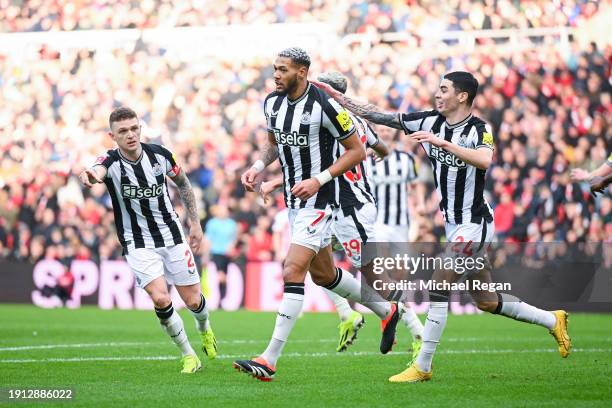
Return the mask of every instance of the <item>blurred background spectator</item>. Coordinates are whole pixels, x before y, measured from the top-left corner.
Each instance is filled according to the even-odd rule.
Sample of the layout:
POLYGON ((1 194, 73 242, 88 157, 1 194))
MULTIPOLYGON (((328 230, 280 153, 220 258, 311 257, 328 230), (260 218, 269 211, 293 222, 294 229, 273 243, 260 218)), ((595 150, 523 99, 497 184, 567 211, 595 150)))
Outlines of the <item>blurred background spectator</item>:
MULTIPOLYGON (((332 56, 312 49, 312 73, 335 69, 350 77, 349 92, 392 110, 410 111, 432 108, 431 97, 443 73, 461 68, 475 73, 481 85, 474 110, 493 125, 496 146, 494 164, 487 173, 486 190, 495 209, 498 239, 509 241, 599 241, 612 239, 612 203, 609 195, 593 199, 586 185, 572 182, 568 171, 575 167, 592 169, 603 163, 612 148, 611 44, 598 45, 548 34, 512 42, 484 36, 468 47, 459 40, 444 40, 441 47, 422 46, 445 30, 467 30, 582 26, 601 16, 600 2, 492 1, 473 2, 462 0, 444 2, 282 1, 179 2, 174 0, 133 2, 84 1, 76 3, 41 0, 17 3, 0 0, 0 27, 4 32, 168 27, 183 26, 330 21, 347 41, 332 56), (348 41, 353 33, 368 35, 366 43, 348 41)), ((138 112, 143 122, 143 141, 165 144, 173 150, 193 184, 200 204, 202 226, 215 237, 211 251, 240 263, 284 259, 286 221, 282 204, 266 208, 256 194, 246 194, 238 179, 267 137, 262 108, 264 98, 273 88, 271 58, 228 59, 222 57, 201 63, 183 62, 161 47, 140 41, 132 53, 123 49, 67 49, 60 52, 47 47, 24 53, 0 53, 0 231, 0 257, 34 261, 51 257, 68 265, 72 259, 114 260, 122 255, 115 235, 110 199, 103 185, 83 192, 76 177, 82 167, 91 165, 100 153, 115 146, 107 135, 108 115, 117 105, 128 105, 138 112)), ((419 241, 444 240, 442 220, 422 149, 399 133, 394 136, 398 145, 417 154, 428 182, 424 213, 411 212, 419 241)), ((267 179, 278 173, 277 163, 264 174, 267 179)), ((185 213, 175 193, 175 205, 181 217, 185 213)))

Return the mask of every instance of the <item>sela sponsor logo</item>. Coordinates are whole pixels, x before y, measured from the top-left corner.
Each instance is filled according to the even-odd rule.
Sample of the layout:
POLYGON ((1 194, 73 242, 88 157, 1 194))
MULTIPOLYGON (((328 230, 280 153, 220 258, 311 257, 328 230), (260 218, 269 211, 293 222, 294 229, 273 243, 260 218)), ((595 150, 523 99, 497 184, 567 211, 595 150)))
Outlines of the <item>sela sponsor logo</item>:
POLYGON ((309 140, 308 135, 304 134, 299 134, 298 132, 294 131, 290 133, 285 133, 278 129, 274 129, 274 135, 276 143, 280 145, 285 145, 297 147, 307 147, 309 144, 309 140))
POLYGON ((141 187, 129 184, 122 184, 122 197, 129 199, 145 199, 162 196, 163 192, 163 184, 157 184, 147 187, 141 187))
POLYGON ((451 167, 464 168, 466 167, 466 163, 453 154, 445 150, 431 144, 430 152, 429 156, 434 159, 441 163, 451 167))

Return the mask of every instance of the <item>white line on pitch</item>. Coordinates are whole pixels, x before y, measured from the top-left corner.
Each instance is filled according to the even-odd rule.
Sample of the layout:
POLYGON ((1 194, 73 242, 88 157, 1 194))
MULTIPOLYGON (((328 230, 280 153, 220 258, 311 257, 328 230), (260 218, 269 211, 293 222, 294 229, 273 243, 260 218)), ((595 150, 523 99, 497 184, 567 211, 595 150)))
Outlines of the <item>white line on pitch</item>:
MULTIPOLYGON (((93 343, 56 344, 37 345, 15 346, 0 347, 0 352, 38 350, 73 348, 91 348, 114 347, 134 347, 154 345, 164 345, 171 344, 170 342, 160 341, 158 342, 115 342, 93 343)), ((267 338, 260 340, 218 340, 218 344, 232 344, 236 345, 247 344, 266 344, 270 341, 267 338)), ((327 339, 297 339, 291 340, 291 344, 326 343, 338 343, 338 338, 329 338, 327 339)), ((490 341, 490 339, 486 339, 470 337, 459 337, 457 338, 447 338, 443 340, 446 342, 468 342, 490 341)), ((378 339, 361 339, 360 342, 378 342, 378 339)), ((532 340, 536 340, 522 338, 521 341, 532 340)))
MULTIPOLYGON (((115 347, 129 347, 170 345, 171 343, 167 341, 160 341, 158 342, 116 342, 94 343, 55 344, 39 345, 17 346, 0 347, 0 352, 22 351, 73 348, 92 348, 115 347)), ((496 340, 494 338, 454 337, 443 339, 444 342, 490 342, 496 340)), ((219 344, 241 345, 244 344, 266 344, 270 341, 263 339, 261 340, 218 340, 219 344)), ((338 339, 294 339, 289 342, 295 344, 322 343, 337 343, 338 339)), ((542 338, 531 337, 527 338, 523 338, 517 339, 504 339, 505 342, 522 343, 541 340, 542 338)), ((367 339, 359 339, 360 343, 378 342, 378 339, 367 339)), ((608 342, 612 341, 612 338, 598 338, 598 341, 608 342)))
MULTIPOLYGON (((0 360, 0 363, 49 363, 105 361, 142 361, 179 360, 179 356, 164 355, 166 356, 140 356, 118 357, 84 357, 62 358, 30 359, 8 359, 0 360)), ((436 354, 516 354, 539 353, 556 353, 557 349, 522 349, 518 350, 508 349, 503 349, 497 350, 493 349, 483 350, 469 349, 471 350, 440 350, 436 354)), ((379 352, 365 352, 333 353, 326 352, 318 353, 301 353, 297 352, 284 354, 283 357, 300 357, 317 358, 340 357, 367 356, 380 356, 379 352)), ((611 353, 612 349, 592 348, 579 348, 571 350, 572 352, 585 353, 611 353)), ((232 359, 245 358, 245 354, 235 354, 231 355, 219 355, 217 359, 232 359)), ((392 355, 411 355, 411 352, 392 352, 392 355)))

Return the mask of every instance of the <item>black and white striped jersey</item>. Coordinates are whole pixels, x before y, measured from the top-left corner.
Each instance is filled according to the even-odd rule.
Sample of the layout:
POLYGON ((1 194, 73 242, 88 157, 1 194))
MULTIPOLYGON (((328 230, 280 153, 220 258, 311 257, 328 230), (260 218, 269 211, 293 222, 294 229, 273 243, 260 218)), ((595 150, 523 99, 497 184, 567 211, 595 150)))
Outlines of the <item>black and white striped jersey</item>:
POLYGON ((171 202, 165 176, 176 177, 181 170, 170 151, 159 145, 142 143, 142 152, 140 157, 137 161, 133 162, 122 156, 119 149, 109 150, 105 155, 98 158, 95 164, 104 166, 107 170, 107 175, 104 181, 110 195, 112 203, 117 234, 125 253, 137 248, 155 248, 172 246, 185 242, 184 234, 178 217, 171 202))
MULTIPOLYGON (((429 158, 432 165, 436 189, 440 198, 440 208, 445 216, 446 222, 453 224, 474 223, 480 224, 483 218, 488 222, 493 221, 493 212, 484 196, 484 187, 486 170, 477 168, 464 162, 453 154, 443 149, 427 143, 421 144, 429 158)), ((404 130, 408 134, 421 130, 428 131, 441 138, 463 147, 472 149, 487 148, 493 149, 493 138, 490 126, 479 118, 471 115, 464 120, 454 125, 449 125, 443 115, 433 110, 399 115, 399 121, 404 130)))
POLYGON ((407 202, 407 195, 409 183, 416 179, 418 175, 417 165, 414 156, 410 153, 398 150, 393 150, 383 161, 377 162, 371 156, 369 159, 372 172, 371 180, 374 188, 374 193, 376 200, 378 212, 377 217, 377 223, 395 226, 407 226, 409 223, 409 218, 407 202))
MULTIPOLYGON (((373 192, 372 185, 369 179, 370 175, 368 163, 368 158, 352 169, 351 169, 341 176, 336 178, 339 190, 339 206, 342 208, 349 208, 354 207, 359 209, 368 202, 375 203, 373 192)), ((375 131, 370 127, 365 119, 359 117, 349 113, 349 114, 355 126, 357 134, 364 147, 375 147, 379 142, 379 138, 375 131)), ((335 158, 339 158, 346 150, 340 143, 335 158)))
POLYGON ((355 127, 348 113, 336 102, 321 90, 309 83, 305 93, 295 101, 290 101, 286 95, 274 92, 267 96, 264 105, 268 131, 273 134, 279 149, 279 158, 283 175, 283 187, 285 202, 288 208, 312 208, 323 209, 329 204, 338 203, 338 190, 335 183, 329 182, 322 186, 316 194, 304 202, 291 193, 291 189, 300 181, 313 177, 325 170, 333 163, 338 146, 337 141, 347 138, 355 132, 355 127))

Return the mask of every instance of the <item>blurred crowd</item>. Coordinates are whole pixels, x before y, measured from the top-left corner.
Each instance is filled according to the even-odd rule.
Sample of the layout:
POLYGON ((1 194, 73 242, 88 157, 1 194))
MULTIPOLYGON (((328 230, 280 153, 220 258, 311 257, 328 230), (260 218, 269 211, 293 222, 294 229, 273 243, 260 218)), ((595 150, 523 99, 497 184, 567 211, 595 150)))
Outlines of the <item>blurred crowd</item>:
MULTIPOLYGON (((236 222, 235 238, 227 240, 226 256, 242 265, 248 261, 283 260, 287 229, 286 211, 278 194, 274 205, 266 207, 256 194, 246 194, 239 181, 240 174, 250 165, 267 136, 262 108, 264 98, 273 88, 271 60, 263 57, 246 61, 216 60, 195 69, 154 46, 140 43, 135 51, 68 51, 60 53, 46 49, 25 56, 0 55, 0 105, 0 247, 0 257, 34 261, 49 257, 67 263, 74 259, 114 260, 122 256, 115 233, 110 199, 103 185, 86 191, 79 186, 77 174, 113 145, 108 133, 108 114, 119 105, 131 106, 142 117, 144 141, 164 144, 173 151, 192 182, 199 201, 203 228, 214 218, 236 222)), ((592 169, 604 162, 612 147, 612 113, 610 65, 612 46, 602 49, 571 42, 566 49, 546 38, 537 47, 511 49, 485 45, 468 54, 455 47, 438 56, 420 58, 407 43, 376 42, 368 49, 350 45, 331 56, 322 56, 312 49, 311 76, 330 69, 345 73, 351 82, 349 92, 390 110, 409 111, 430 109, 442 73, 462 68, 474 73, 482 86, 475 102, 475 114, 492 123, 496 147, 494 164, 487 173, 486 191, 495 212, 497 236, 502 241, 610 241, 612 234, 612 202, 609 195, 593 199, 585 185, 571 181, 568 170, 575 167, 592 169)), ((417 154, 427 192, 425 210, 412 211, 413 239, 427 242, 443 240, 445 230, 423 151, 405 136, 378 128, 397 147, 417 154)), ((542 2, 485 1, 476 8, 495 9, 513 24, 536 25, 529 16, 540 15, 539 25, 546 25, 563 17, 568 24, 593 7, 591 2, 552 2, 564 5, 553 9, 542 2)), ((27 2, 31 10, 1 21, 20 30, 34 29, 36 15, 65 15, 64 9, 73 7, 73 15, 89 8, 61 2, 27 2), (43 6, 57 11, 39 14, 43 6)), ((458 1, 447 22, 469 28, 481 28, 471 9, 461 14, 465 1, 458 1)), ((361 17, 368 10, 402 6, 351 2, 351 31, 368 22, 361 17)), ((170 2, 140 2, 139 11, 153 7, 158 18, 170 2)), ((442 13, 447 9, 432 2, 420 2, 424 13, 442 13)), ((101 21, 89 23, 91 27, 119 27, 130 23, 101 21)), ((178 194, 173 195, 178 214, 185 218, 178 194)), ((324 9, 323 2, 310 2, 309 11, 324 9)), ((264 175, 265 179, 279 172, 276 163, 264 175)), ((191 7, 210 7, 209 2, 192 1, 191 7)), ((278 2, 292 11, 294 2, 278 2)), ((506 23, 490 18, 491 27, 506 23)), ((410 8, 410 19, 417 18, 415 8, 410 8)), ((261 4, 276 11, 271 1, 261 4)), ((247 1, 236 1, 237 8, 247 1)), ((103 9, 105 2, 94 3, 103 9)))
POLYGON ((596 13, 600 2, 583 0, 559 1, 533 0, 527 1, 505 0, 451 0, 442 2, 431 0, 391 0, 387 1, 357 0, 326 1, 322 0, 213 0, 145 0, 141 1, 123 0, 83 0, 76 2, 61 0, 0 0, 0 32, 107 29, 180 27, 187 26, 218 26, 255 23, 262 24, 322 21, 336 21, 342 33, 392 32, 405 31, 424 36, 434 31, 569 26, 575 26, 580 19, 587 19, 596 13))
POLYGON ((179 0, 84 0, 76 2, 61 0, 35 0, 21 1, 1 0, 0 5, 0 31, 30 31, 112 29, 181 27, 186 26, 218 26, 255 23, 262 24, 301 22, 327 20, 330 16, 332 9, 336 7, 334 3, 321 0, 267 0, 263 1, 247 0, 193 0, 189 1, 179 0))
POLYGON ((422 36, 428 36, 446 30, 476 30, 518 28, 534 28, 578 25, 581 19, 588 19, 598 12, 599 6, 598 1, 557 1, 535 0, 530 1, 490 0, 479 1, 463 0, 436 1, 432 0, 379 1, 351 0, 348 12, 349 17, 343 30, 348 33, 365 33, 408 32, 422 36))

